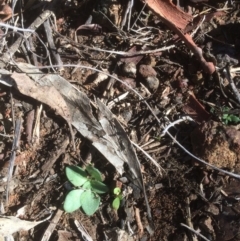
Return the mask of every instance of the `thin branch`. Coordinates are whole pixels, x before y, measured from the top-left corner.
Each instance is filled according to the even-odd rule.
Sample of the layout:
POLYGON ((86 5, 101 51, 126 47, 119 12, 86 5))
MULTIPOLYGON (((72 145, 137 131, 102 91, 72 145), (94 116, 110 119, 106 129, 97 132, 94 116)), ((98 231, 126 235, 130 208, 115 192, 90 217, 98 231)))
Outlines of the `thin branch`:
POLYGON ((16 156, 16 153, 19 146, 19 143, 21 131, 22 121, 21 116, 20 118, 16 120, 14 135, 14 138, 12 146, 12 151, 9 162, 9 166, 7 182, 6 197, 6 203, 8 206, 9 196, 10 182, 12 178, 14 165, 16 156))
POLYGON ((240 103, 240 94, 237 88, 236 87, 234 82, 232 78, 231 77, 229 66, 227 66, 223 71, 223 72, 225 75, 225 76, 229 82, 232 89, 233 93, 235 97, 238 102, 239 105, 240 103))
POLYGON ((195 233, 197 235, 203 239, 207 241, 211 241, 208 239, 204 236, 198 232, 196 231, 192 228, 182 223, 180 223, 180 225, 195 233))
POLYGON ((152 161, 152 162, 157 168, 159 172, 160 176, 162 176, 162 169, 165 173, 165 170, 158 164, 156 160, 155 160, 145 151, 138 145, 132 141, 130 142, 139 150, 149 159, 152 161))
MULTIPOLYGON (((55 63, 58 65, 62 65, 63 63, 61 59, 59 53, 58 55, 57 48, 55 46, 53 39, 52 31, 49 21, 49 19, 48 19, 43 23, 47 39, 50 49, 55 60, 55 63)), ((63 66, 62 68, 61 66, 59 70, 60 72, 64 70, 63 66)))

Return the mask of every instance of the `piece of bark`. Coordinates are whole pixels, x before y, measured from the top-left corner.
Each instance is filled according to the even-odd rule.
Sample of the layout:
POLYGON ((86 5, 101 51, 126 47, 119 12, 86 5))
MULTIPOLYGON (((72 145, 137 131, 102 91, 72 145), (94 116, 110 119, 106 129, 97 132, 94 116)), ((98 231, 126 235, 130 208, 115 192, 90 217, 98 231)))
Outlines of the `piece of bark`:
POLYGON ((193 18, 192 16, 184 12, 175 6, 171 1, 167 0, 147 0, 146 2, 149 7, 155 12, 156 12, 164 23, 167 24, 167 22, 171 22, 172 23, 178 28, 182 30, 184 30, 187 25, 192 22, 193 18))
POLYGON ((183 34, 184 30, 188 24, 192 21, 192 17, 186 13, 185 13, 180 10, 175 6, 168 0, 147 0, 146 2, 151 9, 156 13, 163 22, 183 40, 188 48, 193 52, 196 57, 200 62, 202 66, 202 69, 207 73, 211 74, 216 71, 215 70, 215 65, 211 62, 207 62, 204 58, 202 54, 202 49, 197 46, 190 35, 188 34, 183 34))

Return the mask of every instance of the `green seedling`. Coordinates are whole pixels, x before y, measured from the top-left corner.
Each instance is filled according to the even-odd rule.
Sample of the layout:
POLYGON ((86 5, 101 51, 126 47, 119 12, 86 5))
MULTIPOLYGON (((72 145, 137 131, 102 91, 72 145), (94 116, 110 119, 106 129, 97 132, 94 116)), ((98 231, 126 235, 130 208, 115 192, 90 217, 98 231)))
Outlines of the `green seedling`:
POLYGON ((238 116, 231 114, 223 114, 222 119, 223 123, 227 125, 231 123, 236 124, 240 123, 240 118, 238 116))
POLYGON ((218 110, 213 108, 211 108, 210 112, 214 114, 220 114, 220 117, 219 117, 223 123, 224 124, 226 125, 231 124, 239 124, 240 122, 240 118, 236 115, 234 114, 234 110, 232 110, 228 107, 224 106, 222 107, 218 110))
POLYGON ((123 199, 122 195, 121 190, 119 187, 115 187, 117 188, 114 188, 113 192, 115 197, 112 203, 112 207, 116 210, 118 210, 120 206, 121 200, 123 199))
POLYGON ((94 214, 98 210, 100 203, 100 198, 99 194, 102 194, 108 192, 108 188, 102 181, 102 176, 99 170, 95 168, 91 165, 88 165, 85 170, 78 166, 70 166, 66 168, 66 175, 68 179, 72 184, 75 188, 68 193, 65 199, 63 207, 66 212, 70 213, 80 208, 84 211, 84 213, 90 216, 94 214))

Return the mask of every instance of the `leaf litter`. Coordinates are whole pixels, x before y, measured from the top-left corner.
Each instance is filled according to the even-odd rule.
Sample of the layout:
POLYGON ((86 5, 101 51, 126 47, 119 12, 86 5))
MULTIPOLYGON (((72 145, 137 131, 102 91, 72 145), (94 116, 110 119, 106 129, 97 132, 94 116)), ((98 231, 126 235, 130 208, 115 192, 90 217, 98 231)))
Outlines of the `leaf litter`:
MULTIPOLYGON (((14 170, 11 180, 20 188, 10 188, 9 204, 4 206, 2 212, 12 217, 17 206, 28 204, 27 213, 22 215, 24 219, 35 220, 45 216, 46 207, 61 210, 68 187, 63 175, 65 166, 90 163, 101 171, 110 188, 114 189, 114 181, 121 182, 123 199, 117 212, 109 208, 114 197, 107 193, 93 219, 87 219, 79 210, 72 214, 60 214, 59 225, 46 229, 43 240, 67 240, 70 235, 59 230, 64 226, 70 231, 75 229, 69 220, 74 219, 82 235, 89 240, 101 240, 105 239, 120 240, 186 240, 191 236, 195 241, 200 237, 206 240, 226 240, 238 238, 238 231, 234 217, 231 213, 238 209, 237 197, 230 197, 229 186, 234 185, 232 176, 239 178, 236 157, 232 165, 224 164, 222 158, 227 155, 238 155, 238 127, 231 120, 239 121, 238 72, 231 72, 231 65, 238 65, 237 49, 238 45, 236 33, 238 28, 237 3, 222 3, 209 0, 207 5, 199 1, 193 1, 189 4, 177 1, 176 5, 169 1, 147 1, 145 6, 138 2, 132 5, 130 0, 127 8, 121 4, 113 3, 109 0, 96 6, 90 6, 88 1, 81 3, 77 2, 58 10, 39 12, 39 16, 25 29, 9 26, 15 31, 24 31, 23 35, 16 34, 12 45, 7 47, 8 35, 3 36, 5 42, 1 47, 5 52, 1 58, 1 75, 0 82, 8 87, 1 87, 1 92, 12 93, 3 95, 0 100, 0 119, 4 136, 0 140, 3 165, 5 172, 9 155, 9 148, 16 116, 23 118, 25 127, 25 115, 38 108, 39 103, 43 103, 43 113, 37 118, 28 118, 28 127, 26 133, 22 132, 21 139, 16 155, 28 157, 14 163, 14 170), (75 15, 69 16, 73 8, 83 12, 83 18, 92 19, 81 9, 89 9, 97 29, 87 20, 80 23, 75 15), (114 74, 115 79, 109 74, 97 81, 93 78, 93 66, 97 66, 96 70, 114 74), (34 45, 40 47, 37 51, 45 49, 48 60, 40 57, 44 53, 35 54, 34 45), (38 142, 31 144, 31 127, 38 136, 38 142), (183 112, 193 118, 197 123, 187 122, 190 118, 180 118, 183 112), (196 159, 203 163, 201 158, 205 158, 205 165, 199 165, 196 159), (204 129, 210 123, 214 123, 214 128, 204 129), (200 129, 202 141, 197 143, 200 129), (190 156, 188 150, 192 151, 198 157, 190 156), (222 123, 227 114, 229 123, 222 123), (220 113, 219 109, 233 111, 220 113), (78 220, 83 220, 83 226, 79 225, 78 220), (66 27, 71 18, 73 24, 66 27), (22 45, 23 36, 27 48, 22 45), (25 55, 16 51, 21 48, 25 55), (43 24, 45 32, 38 27, 43 24), (55 35, 44 37, 44 33, 55 35), (89 69, 82 68, 85 63, 89 69), (62 75, 56 74, 58 68, 62 75), (63 142, 70 137, 72 141, 63 142), (96 11, 102 7, 105 11, 96 11), (90 234, 84 231, 84 225, 90 234), (78 67, 71 71, 72 66, 78 67), (224 234, 220 233, 223 226, 224 234), (46 41, 50 47, 48 51, 46 41)), ((28 233, 33 239, 39 241, 39 236, 28 233)), ((4 184, 7 174, 2 172, 1 177, 4 184)), ((86 212, 90 212, 86 201, 84 207, 86 212)), ((25 5, 31 13, 31 3, 25 5)), ((2 190, 2 201, 6 195, 2 190)), ((90 196, 94 194, 89 192, 84 194, 90 196)), ((9 25, 1 24, 3 28, 9 25)))

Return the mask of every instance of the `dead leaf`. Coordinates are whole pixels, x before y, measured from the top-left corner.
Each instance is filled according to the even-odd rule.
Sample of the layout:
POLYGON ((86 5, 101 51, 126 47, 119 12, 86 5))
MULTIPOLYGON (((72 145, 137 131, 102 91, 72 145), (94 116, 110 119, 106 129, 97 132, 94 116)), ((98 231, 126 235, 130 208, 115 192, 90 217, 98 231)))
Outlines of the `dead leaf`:
POLYGON ((183 12, 180 10, 168 0, 147 0, 147 3, 150 8, 155 12, 156 12, 160 19, 173 31, 184 41, 186 45, 194 54, 200 62, 204 71, 210 74, 214 73, 215 69, 215 65, 211 62, 207 62, 204 58, 202 54, 202 49, 197 46, 190 35, 188 34, 184 34, 183 32, 186 27, 192 20, 192 16, 188 15, 188 14, 183 12))
POLYGON ((167 21, 172 23, 178 28, 182 30, 184 30, 187 25, 191 22, 192 22, 193 18, 192 16, 182 11, 178 8, 169 0, 148 0, 146 1, 149 7, 160 16, 161 19, 165 22, 167 21))
POLYGON ((48 220, 51 216, 41 221, 28 221, 22 220, 16 217, 12 216, 0 216, 0 235, 3 236, 7 236, 11 235, 16 232, 18 232, 22 230, 27 231, 33 228, 37 225, 48 220))
POLYGON ((67 122, 67 123, 71 123, 71 118, 69 110, 67 105, 65 101, 61 95, 56 89, 54 86, 48 83, 43 81, 41 84, 33 81, 25 74, 19 73, 14 72, 11 76, 11 77, 15 82, 14 87, 21 93, 25 95, 33 98, 45 104, 46 104, 56 111, 56 113, 64 118, 67 122))
POLYGON ((198 101, 193 93, 194 92, 189 91, 189 96, 187 104, 182 107, 183 111, 193 119, 199 123, 203 122, 204 121, 208 121, 210 117, 210 115, 205 109, 202 104, 198 101))

